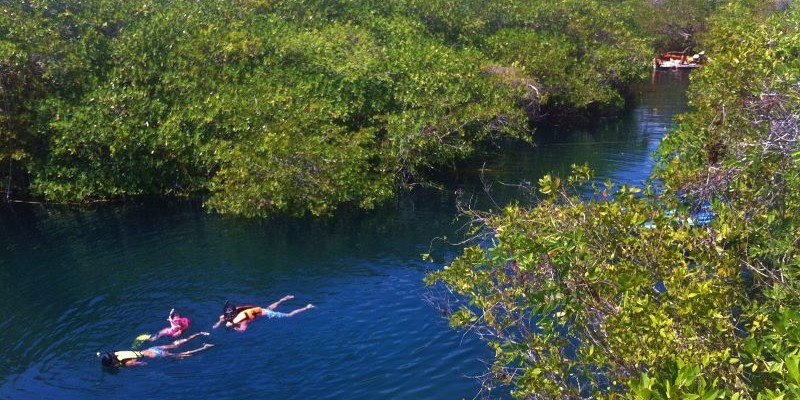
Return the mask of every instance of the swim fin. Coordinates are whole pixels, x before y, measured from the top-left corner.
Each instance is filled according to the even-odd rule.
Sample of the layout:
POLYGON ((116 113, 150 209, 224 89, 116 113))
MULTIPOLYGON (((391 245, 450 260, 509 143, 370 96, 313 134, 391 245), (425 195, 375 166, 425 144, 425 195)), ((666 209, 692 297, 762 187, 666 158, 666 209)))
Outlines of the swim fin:
POLYGON ((137 336, 132 343, 132 347, 135 348, 139 347, 142 343, 149 340, 151 336, 152 335, 148 333, 144 333, 137 336))

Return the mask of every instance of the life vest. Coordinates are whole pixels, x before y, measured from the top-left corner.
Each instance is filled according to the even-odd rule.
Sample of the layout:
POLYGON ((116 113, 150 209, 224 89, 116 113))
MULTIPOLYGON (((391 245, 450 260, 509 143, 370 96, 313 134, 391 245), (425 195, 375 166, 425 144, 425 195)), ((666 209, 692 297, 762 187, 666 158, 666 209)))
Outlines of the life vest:
MULTIPOLYGON (((233 323, 234 319, 240 314, 247 310, 257 308, 261 308, 253 305, 246 305, 230 307, 230 303, 226 303, 223 314, 225 321, 233 323)), ((255 316, 245 312, 246 320, 250 320, 255 319, 255 316)))
POLYGON ((234 321, 241 315, 245 316, 240 322, 254 320, 259 316, 263 314, 263 308, 256 306, 244 306, 240 307, 237 307, 236 317, 234 317, 234 321))
POLYGON ((142 353, 138 351, 128 350, 123 351, 114 351, 114 356, 119 363, 119 364, 124 366, 127 361, 132 360, 136 360, 140 359, 144 357, 142 353))

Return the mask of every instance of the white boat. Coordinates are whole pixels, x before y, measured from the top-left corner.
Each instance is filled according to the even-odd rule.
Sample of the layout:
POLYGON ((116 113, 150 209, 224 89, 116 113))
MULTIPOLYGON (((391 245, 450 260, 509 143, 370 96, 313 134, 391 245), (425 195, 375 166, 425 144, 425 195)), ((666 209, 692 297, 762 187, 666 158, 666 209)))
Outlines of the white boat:
POLYGON ((658 70, 685 69, 691 69, 701 67, 704 52, 702 52, 695 54, 690 57, 685 52, 668 52, 660 56, 653 59, 653 69, 658 70))

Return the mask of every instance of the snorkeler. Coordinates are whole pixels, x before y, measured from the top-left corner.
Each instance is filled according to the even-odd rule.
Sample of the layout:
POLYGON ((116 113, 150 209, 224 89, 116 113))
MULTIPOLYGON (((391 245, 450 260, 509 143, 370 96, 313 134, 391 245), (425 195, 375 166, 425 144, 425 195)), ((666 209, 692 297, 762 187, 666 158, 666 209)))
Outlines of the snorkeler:
POLYGON ((177 340, 171 344, 152 347, 139 351, 129 350, 108 352, 104 354, 97 353, 98 357, 101 357, 101 364, 106 367, 121 367, 147 365, 147 363, 139 360, 146 358, 175 358, 182 359, 200 351, 213 347, 215 345, 206 343, 201 347, 196 349, 178 353, 172 353, 168 351, 174 349, 183 344, 201 335, 209 336, 209 332, 199 332, 186 338, 177 340))
POLYGON ((311 303, 304 307, 294 310, 288 313, 276 312, 275 308, 283 302, 295 298, 291 295, 287 295, 265 308, 250 305, 244 306, 235 306, 227 302, 224 304, 223 314, 219 316, 219 320, 213 326, 214 330, 224 321, 226 326, 238 331, 245 331, 249 323, 260 316, 265 316, 269 318, 277 318, 290 317, 314 307, 311 303))
POLYGON ((188 329, 190 323, 190 319, 185 317, 181 317, 178 313, 176 313, 174 308, 171 310, 167 319, 171 325, 163 329, 156 334, 149 337, 149 341, 154 341, 164 336, 176 337, 180 335, 188 329))

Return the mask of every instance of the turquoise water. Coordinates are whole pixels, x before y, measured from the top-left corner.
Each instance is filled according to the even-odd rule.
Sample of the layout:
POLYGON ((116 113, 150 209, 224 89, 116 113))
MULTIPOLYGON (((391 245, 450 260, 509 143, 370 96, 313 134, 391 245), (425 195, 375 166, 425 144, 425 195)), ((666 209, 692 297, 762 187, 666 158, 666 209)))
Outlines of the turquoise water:
MULTIPOLYGON (((646 178, 652 163, 650 156, 676 113, 685 109, 685 75, 663 73, 642 85, 639 105, 623 118, 587 130, 557 129, 539 132, 539 146, 532 148, 518 144, 506 144, 501 155, 473 162, 446 191, 419 191, 402 197, 376 212, 344 215, 328 220, 249 221, 206 214, 197 203, 152 201, 87 208, 44 207, 24 204, 0 204, 0 355, 0 399, 208 398, 231 399, 446 399, 473 398, 481 388, 477 378, 492 355, 473 334, 451 330, 436 308, 426 301, 430 294, 421 281, 426 272, 440 267, 457 254, 464 221, 456 220, 455 193, 477 207, 494 207, 521 196, 515 185, 522 181, 536 182, 546 171, 567 171, 571 163, 589 163, 600 177, 638 184, 646 178), (189 333, 210 329, 226 300, 267 306, 287 293, 297 297, 278 308, 285 312, 312 302, 317 307, 292 318, 255 321, 245 333, 219 329, 182 347, 188 350, 209 342, 216 346, 185 360, 149 360, 149 365, 111 373, 101 368, 95 352, 128 349, 136 335, 164 328, 167 314, 172 306, 193 320, 189 333), (434 263, 421 261, 420 253, 433 253, 434 263), (481 189, 491 185, 490 196, 481 189)), ((507 398, 501 391, 491 398, 507 398)))

